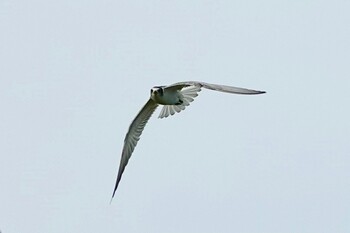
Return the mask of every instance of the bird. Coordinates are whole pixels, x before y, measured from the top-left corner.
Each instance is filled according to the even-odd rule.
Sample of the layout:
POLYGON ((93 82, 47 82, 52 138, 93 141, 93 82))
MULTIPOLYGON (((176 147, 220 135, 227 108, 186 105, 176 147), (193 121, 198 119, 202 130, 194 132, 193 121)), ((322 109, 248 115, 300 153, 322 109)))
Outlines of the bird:
POLYGON ((214 84, 196 81, 185 81, 176 83, 166 86, 154 86, 150 91, 150 97, 146 103, 138 113, 130 125, 127 133, 125 137, 119 168, 116 181, 111 200, 113 199, 122 177, 124 171, 133 152, 148 121, 158 106, 163 105, 158 118, 165 118, 169 116, 182 111, 187 107, 188 107, 201 90, 203 88, 216 91, 234 94, 240 94, 249 95, 262 94, 267 92, 230 86, 214 84))

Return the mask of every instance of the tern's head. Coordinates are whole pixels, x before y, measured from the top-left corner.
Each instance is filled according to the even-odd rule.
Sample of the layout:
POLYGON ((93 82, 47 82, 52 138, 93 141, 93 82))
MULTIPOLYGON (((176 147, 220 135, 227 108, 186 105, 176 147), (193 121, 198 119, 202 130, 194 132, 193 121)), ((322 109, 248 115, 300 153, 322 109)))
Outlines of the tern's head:
POLYGON ((163 96, 163 88, 158 86, 156 86, 152 88, 151 91, 151 96, 163 96))

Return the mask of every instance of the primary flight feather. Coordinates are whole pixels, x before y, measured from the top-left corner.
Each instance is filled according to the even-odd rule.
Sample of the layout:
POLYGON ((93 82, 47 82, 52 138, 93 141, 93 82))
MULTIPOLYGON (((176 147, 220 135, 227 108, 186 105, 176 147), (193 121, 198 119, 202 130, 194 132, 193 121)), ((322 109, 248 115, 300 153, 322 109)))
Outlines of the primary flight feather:
POLYGON ((156 86, 151 89, 150 98, 140 111, 132 122, 126 135, 124 140, 124 144, 115 186, 112 196, 113 198, 117 189, 126 166, 139 140, 143 130, 146 124, 158 106, 159 105, 164 105, 159 115, 159 118, 164 118, 174 114, 183 110, 189 105, 203 88, 223 92, 237 94, 247 94, 245 95, 262 94, 266 92, 262 91, 259 91, 242 88, 223 85, 204 83, 206 82, 189 81, 187 82, 181 82, 166 86, 156 86))

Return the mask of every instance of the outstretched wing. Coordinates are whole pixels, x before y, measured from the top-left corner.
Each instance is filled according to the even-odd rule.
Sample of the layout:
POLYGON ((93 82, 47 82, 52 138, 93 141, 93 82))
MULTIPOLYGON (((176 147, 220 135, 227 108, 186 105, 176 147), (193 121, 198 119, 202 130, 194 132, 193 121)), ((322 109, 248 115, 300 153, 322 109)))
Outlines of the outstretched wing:
POLYGON ((247 94, 245 95, 262 94, 266 91, 259 91, 248 89, 230 86, 214 84, 211 84, 203 82, 191 81, 181 82, 170 85, 165 87, 165 91, 173 92, 178 91, 181 96, 182 103, 178 105, 164 105, 159 115, 159 118, 164 118, 175 114, 175 112, 179 112, 187 107, 194 99, 198 94, 202 87, 208 89, 223 92, 237 94, 247 94))
POLYGON ((203 82, 193 81, 189 81, 185 82, 182 82, 176 83, 166 87, 167 88, 171 89, 175 89, 180 90, 185 87, 192 86, 203 87, 207 89, 223 92, 237 94, 245 94, 249 95, 254 94, 260 94, 267 93, 264 91, 260 91, 248 89, 237 87, 229 86, 225 85, 211 84, 203 82))
POLYGON ((146 124, 152 115, 156 108, 157 108, 158 104, 156 103, 151 99, 148 100, 148 101, 140 111, 132 122, 131 124, 124 140, 124 144, 118 173, 116 182, 112 197, 113 198, 117 189, 123 173, 128 162, 139 140, 143 130, 146 124))

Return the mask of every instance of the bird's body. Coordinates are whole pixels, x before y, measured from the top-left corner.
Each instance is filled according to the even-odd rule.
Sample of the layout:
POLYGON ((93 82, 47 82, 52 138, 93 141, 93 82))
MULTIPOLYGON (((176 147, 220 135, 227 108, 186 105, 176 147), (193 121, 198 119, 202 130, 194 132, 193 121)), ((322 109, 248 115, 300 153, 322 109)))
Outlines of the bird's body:
POLYGON ((158 104, 165 105, 177 105, 181 103, 181 96, 179 91, 174 89, 170 89, 166 91, 164 91, 164 86, 159 86, 161 87, 153 87, 151 90, 151 99, 158 104))
POLYGON ((158 105, 164 105, 159 115, 159 118, 164 118, 174 114, 183 110, 189 105, 203 88, 222 92, 238 94, 245 94, 249 95, 256 94, 262 94, 266 92, 262 91, 258 91, 247 89, 229 86, 205 83, 203 82, 190 81, 186 82, 181 82, 166 86, 156 86, 151 89, 150 98, 134 119, 129 127, 129 129, 125 137, 121 159, 116 182, 112 197, 113 198, 117 189, 123 173, 132 153, 138 142, 146 124, 158 105))

